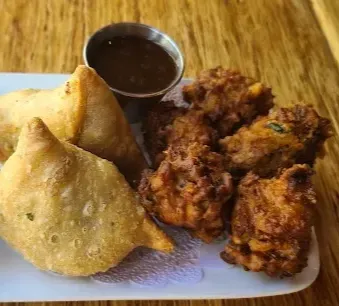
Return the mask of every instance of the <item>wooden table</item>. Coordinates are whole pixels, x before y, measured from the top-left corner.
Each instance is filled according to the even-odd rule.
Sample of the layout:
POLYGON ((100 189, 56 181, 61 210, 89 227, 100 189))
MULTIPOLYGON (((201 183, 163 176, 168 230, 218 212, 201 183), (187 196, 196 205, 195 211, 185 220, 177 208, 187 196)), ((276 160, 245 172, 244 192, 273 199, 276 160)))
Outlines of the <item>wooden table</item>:
MULTIPOLYGON (((0 71, 47 72, 72 72, 77 65, 82 62, 82 49, 85 38, 98 28, 111 22, 126 21, 134 21, 150 24, 166 32, 177 41, 186 57, 186 76, 193 76, 203 68, 211 67, 221 64, 227 67, 237 68, 245 74, 261 79, 272 86, 278 103, 282 105, 291 100, 303 100, 315 104, 320 113, 331 119, 337 135, 339 127, 339 76, 337 64, 339 60, 339 23, 337 15, 339 10, 339 2, 332 0, 242 0, 236 1, 208 0, 83 0, 0 0, 0 71)), ((336 135, 327 144, 328 153, 323 161, 318 162, 316 184, 319 196, 317 233, 320 243, 322 268, 319 277, 311 287, 299 293, 285 296, 247 300, 159 302, 86 302, 86 306, 93 305, 157 305, 161 306, 170 305, 212 305, 276 305, 283 306, 306 305, 339 305, 339 177, 338 173, 339 159, 339 139, 336 135)))

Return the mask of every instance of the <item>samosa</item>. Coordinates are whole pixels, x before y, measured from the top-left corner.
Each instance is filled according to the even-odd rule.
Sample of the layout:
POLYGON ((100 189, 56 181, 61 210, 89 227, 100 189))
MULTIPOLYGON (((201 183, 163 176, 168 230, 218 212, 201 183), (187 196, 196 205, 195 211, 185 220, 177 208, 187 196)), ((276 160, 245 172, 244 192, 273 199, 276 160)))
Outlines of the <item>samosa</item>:
POLYGON ((138 179, 141 171, 148 166, 134 138, 130 127, 116 99, 103 79, 91 68, 84 66, 79 66, 67 82, 61 86, 53 90, 24 89, 0 96, 0 161, 5 161, 15 150, 22 125, 33 117, 40 117, 54 134, 58 138, 72 143, 103 158, 113 161, 130 182, 138 179))
POLYGON ((0 237, 17 250, 29 261, 40 269, 53 271, 64 275, 83 276, 106 270, 116 265, 131 251, 138 246, 146 246, 159 250, 169 252, 173 247, 172 241, 153 223, 139 203, 136 195, 115 166, 110 162, 69 143, 58 140, 49 130, 40 118, 34 118, 23 127, 16 150, 7 161, 0 172, 0 237))

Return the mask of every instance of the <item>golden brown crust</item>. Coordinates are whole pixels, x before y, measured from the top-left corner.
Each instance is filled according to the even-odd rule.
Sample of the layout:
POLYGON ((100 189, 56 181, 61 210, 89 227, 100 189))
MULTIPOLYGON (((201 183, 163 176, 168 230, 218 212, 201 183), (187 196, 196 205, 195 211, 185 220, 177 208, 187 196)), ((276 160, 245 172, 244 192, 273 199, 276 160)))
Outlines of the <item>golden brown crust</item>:
POLYGON ((85 92, 86 98, 86 110, 81 133, 77 145, 101 157, 114 162, 125 176, 129 182, 138 182, 141 176, 141 173, 147 166, 145 159, 134 137, 130 126, 125 117, 123 112, 114 96, 106 83, 97 74, 93 69, 85 66, 79 66, 73 75, 78 78, 81 84, 81 91, 85 92))
POLYGON ((151 160, 153 165, 153 166, 157 167, 163 159, 164 157, 163 151, 167 150, 168 144, 168 139, 169 131, 173 122, 177 116, 181 115, 187 111, 185 108, 175 106, 174 101, 165 101, 167 102, 156 103, 147 113, 143 121, 143 125, 145 144, 151 160))
POLYGON ((311 237, 311 229, 313 225, 314 209, 316 202, 316 195, 311 180, 313 172, 307 165, 296 165, 283 171, 279 177, 271 179, 262 179, 252 173, 247 174, 239 184, 237 199, 232 218, 232 231, 231 242, 225 247, 225 251, 221 254, 222 258, 229 263, 243 265, 245 269, 253 271, 263 271, 272 276, 291 276, 302 271, 307 265, 307 258, 311 237))
POLYGON ((0 96, 0 141, 1 161, 5 161, 15 150, 21 129, 24 124, 33 117, 38 116, 42 118, 48 123, 51 130, 61 139, 72 142, 77 141, 85 115, 86 105, 84 94, 80 89, 80 82, 72 76, 69 81, 62 86, 53 90, 46 90, 26 89, 13 92, 0 96))
POLYGON ((196 142, 203 145, 207 145, 213 148, 216 146, 218 137, 216 130, 212 128, 211 124, 202 111, 193 109, 187 109, 175 107, 174 103, 169 101, 168 102, 159 104, 150 111, 144 123, 146 133, 145 134, 145 141, 154 167, 157 168, 161 162, 165 157, 164 151, 170 146, 175 147, 186 147, 190 144, 196 142))
POLYGON ((59 139, 71 142, 103 158, 113 161, 130 181, 138 180, 143 169, 148 166, 135 140, 129 125, 117 101, 107 85, 96 73, 93 69, 85 66, 79 66, 65 84, 53 90, 42 90, 30 89, 14 92, 0 97, 0 147, 1 157, 7 158, 14 152, 22 126, 33 117, 41 117, 51 130, 59 139))
POLYGON ((222 217, 222 209, 232 193, 232 182, 231 177, 228 173, 224 171, 223 158, 219 154, 211 152, 208 147, 194 142, 186 147, 170 147, 166 153, 166 157, 155 172, 149 170, 144 176, 139 187, 139 192, 142 203, 148 212, 155 216, 165 223, 184 227, 189 229, 197 236, 207 242, 211 242, 212 240, 220 235, 224 228, 222 217))
POLYGON ((151 247, 164 251, 170 251, 174 248, 171 240, 151 221, 137 199, 136 195, 113 164, 66 142, 59 141, 39 118, 33 118, 21 131, 17 149, 5 164, 0 173, 0 209, 1 215, 0 236, 21 253, 29 261, 40 269, 49 270, 66 275, 83 276, 106 270, 116 265, 134 248, 142 245, 151 247))
POLYGON ((202 111, 193 109, 189 109, 186 113, 175 118, 172 125, 168 129, 168 145, 179 147, 179 146, 188 147, 188 145, 195 142, 200 144, 209 146, 213 149, 217 142, 218 137, 218 133, 212 128, 210 123, 202 111))
POLYGON ((331 129, 329 120, 319 116, 312 106, 308 105, 297 105, 291 108, 280 108, 274 111, 267 116, 259 118, 248 127, 242 127, 234 135, 226 137, 220 141, 221 150, 224 152, 228 170, 237 177, 240 177, 250 170, 263 176, 273 176, 279 168, 291 167, 295 163, 306 163, 312 165, 314 162, 318 152, 322 150, 324 141, 331 135, 331 129))
POLYGON ((271 89, 251 78, 245 77, 238 72, 225 69, 221 67, 207 70, 201 72, 193 83, 184 87, 183 92, 184 97, 187 101, 192 103, 193 108, 201 109, 212 122, 222 138, 228 135, 230 135, 242 125, 251 123, 258 115, 265 115, 273 105, 273 96, 271 93, 271 89))

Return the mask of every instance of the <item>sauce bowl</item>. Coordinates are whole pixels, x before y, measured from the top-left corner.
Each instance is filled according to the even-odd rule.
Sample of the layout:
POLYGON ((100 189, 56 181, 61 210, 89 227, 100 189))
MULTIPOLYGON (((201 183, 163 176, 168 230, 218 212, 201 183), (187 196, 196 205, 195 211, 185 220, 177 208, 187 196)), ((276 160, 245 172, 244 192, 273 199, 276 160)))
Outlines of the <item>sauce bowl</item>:
POLYGON ((87 41, 83 49, 83 58, 84 62, 87 66, 92 67, 91 60, 95 56, 101 56, 96 52, 98 45, 114 37, 131 36, 142 38, 154 42, 163 48, 172 58, 176 66, 176 74, 170 84, 165 88, 155 92, 141 93, 132 93, 120 90, 116 88, 110 87, 124 111, 126 116, 130 123, 134 123, 140 121, 147 110, 155 103, 159 102, 165 94, 176 86, 180 81, 183 75, 184 69, 184 58, 176 43, 167 35, 158 30, 157 29, 147 25, 136 23, 121 22, 109 25, 102 28, 95 32, 87 41))

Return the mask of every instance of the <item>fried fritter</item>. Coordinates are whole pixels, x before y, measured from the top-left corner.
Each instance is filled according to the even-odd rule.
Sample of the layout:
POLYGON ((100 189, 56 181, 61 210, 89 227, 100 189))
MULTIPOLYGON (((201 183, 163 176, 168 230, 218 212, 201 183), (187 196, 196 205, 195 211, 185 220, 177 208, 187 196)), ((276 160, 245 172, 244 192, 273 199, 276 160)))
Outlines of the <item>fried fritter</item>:
POLYGON ((200 110, 188 110, 184 115, 179 116, 174 120, 172 125, 168 131, 168 144, 174 146, 178 146, 187 147, 192 143, 196 142, 202 145, 207 145, 213 148, 216 144, 218 139, 217 131, 213 129, 204 115, 200 110))
POLYGON ((267 179, 261 179, 256 175, 252 173, 247 174, 238 187, 237 201, 233 212, 232 223, 232 234, 231 239, 221 256, 228 263, 242 265, 245 269, 257 272, 262 271, 271 276, 291 276, 302 271, 307 265, 307 260, 311 239, 311 228, 313 224, 313 212, 316 201, 316 195, 311 180, 313 172, 308 165, 294 165, 293 167, 283 171, 279 178, 267 179))
POLYGON ((188 110, 184 108, 179 108, 175 106, 173 102, 158 103, 149 113, 144 123, 144 128, 146 132, 145 136, 145 140, 154 168, 158 167, 161 162, 164 158, 164 152, 170 145, 175 146, 181 146, 186 147, 190 144, 196 142, 203 145, 215 146, 217 144, 218 136, 216 131, 210 126, 209 121, 200 110, 188 110))
POLYGON ((318 153, 322 151, 323 143, 331 134, 330 121, 319 116, 312 106, 308 105, 296 105, 291 108, 281 108, 271 113, 267 116, 259 118, 248 127, 243 127, 235 134, 220 140, 221 151, 225 152, 227 168, 235 177, 241 177, 247 172, 251 170, 262 176, 269 176, 274 175, 279 168, 286 168, 291 166, 296 163, 306 163, 312 165, 318 153))
POLYGON ((158 103, 149 110, 143 122, 143 129, 145 133, 144 137, 145 141, 145 144, 152 162, 155 166, 160 164, 164 157, 162 152, 167 149, 168 145, 168 136, 170 127, 176 117, 186 112, 185 108, 175 106, 174 101, 168 101, 164 102, 158 103))
POLYGON ((222 211, 233 190, 231 175, 224 170, 223 157, 217 153, 211 152, 208 146, 196 143, 192 143, 185 147, 170 146, 166 152, 166 157, 155 172, 149 170, 144 176, 139 187, 139 192, 142 203, 148 212, 156 217, 163 222, 174 225, 183 227, 191 230, 193 234, 206 242, 210 242, 221 234, 224 229, 222 217, 222 211))
POLYGON ((242 125, 251 123, 258 115, 266 115, 273 104, 273 96, 270 89, 263 84, 251 78, 246 77, 235 71, 223 69, 221 66, 213 69, 203 71, 192 84, 183 87, 183 92, 184 98, 191 103, 191 108, 201 109, 211 120, 222 137, 230 135, 242 125))

